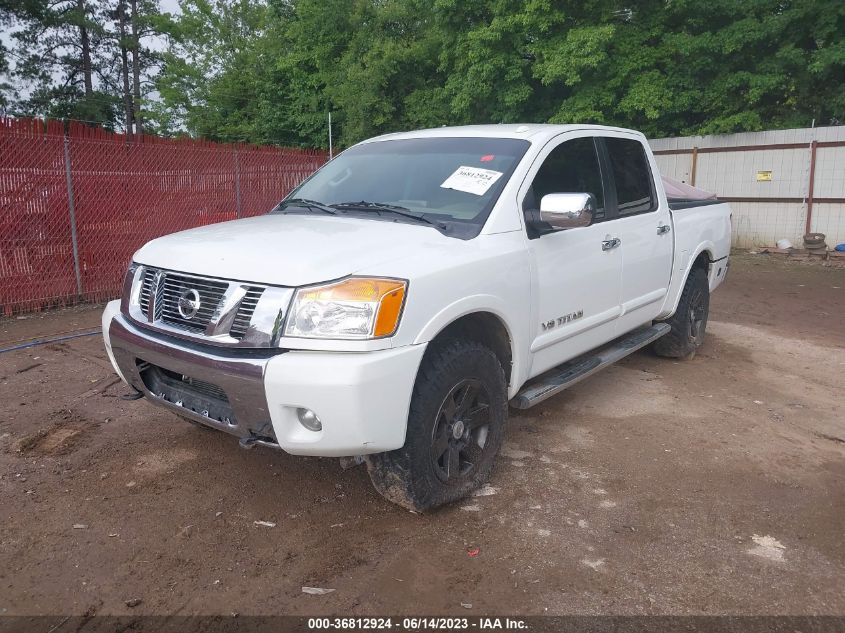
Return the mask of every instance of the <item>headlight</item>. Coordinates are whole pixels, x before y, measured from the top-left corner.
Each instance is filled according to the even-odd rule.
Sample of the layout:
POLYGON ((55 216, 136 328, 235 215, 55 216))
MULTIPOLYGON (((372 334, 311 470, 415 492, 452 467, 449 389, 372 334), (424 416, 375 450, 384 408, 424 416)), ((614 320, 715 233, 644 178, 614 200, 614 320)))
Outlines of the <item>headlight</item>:
POLYGON ((354 277, 336 283, 298 289, 289 313, 285 330, 286 336, 312 338, 353 339, 364 339, 384 337, 394 334, 398 326, 407 287, 407 281, 391 279, 354 277))

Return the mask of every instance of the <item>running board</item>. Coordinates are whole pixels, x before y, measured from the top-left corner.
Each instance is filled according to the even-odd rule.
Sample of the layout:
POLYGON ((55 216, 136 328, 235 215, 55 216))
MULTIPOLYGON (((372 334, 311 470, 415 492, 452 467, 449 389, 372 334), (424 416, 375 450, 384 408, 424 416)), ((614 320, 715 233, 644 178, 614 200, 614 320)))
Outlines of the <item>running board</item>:
POLYGON ((671 327, 666 323, 657 323, 633 331, 617 339, 595 352, 579 357, 550 370, 525 386, 510 402, 511 406, 520 409, 527 409, 542 402, 604 368, 616 362, 669 333, 671 327))

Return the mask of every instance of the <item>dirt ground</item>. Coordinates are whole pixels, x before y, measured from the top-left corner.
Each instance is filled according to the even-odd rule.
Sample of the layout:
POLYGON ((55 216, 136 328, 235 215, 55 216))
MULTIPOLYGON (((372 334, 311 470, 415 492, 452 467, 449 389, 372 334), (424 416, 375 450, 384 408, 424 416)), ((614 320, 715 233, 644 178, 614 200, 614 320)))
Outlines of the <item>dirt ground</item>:
MULTIPOLYGON (((845 614, 845 270, 779 261, 773 256, 736 255, 728 282, 714 294, 707 342, 693 362, 672 362, 643 351, 528 412, 512 411, 505 447, 486 493, 427 515, 412 515, 376 495, 363 467, 342 471, 336 460, 295 457, 265 449, 241 450, 231 436, 199 429, 143 401, 125 402, 97 335, 0 355, 0 614, 550 614, 845 614), (303 595, 303 585, 335 589, 328 595, 303 595)), ((99 310, 82 308, 0 322, 0 347, 32 337, 97 326, 99 310)))

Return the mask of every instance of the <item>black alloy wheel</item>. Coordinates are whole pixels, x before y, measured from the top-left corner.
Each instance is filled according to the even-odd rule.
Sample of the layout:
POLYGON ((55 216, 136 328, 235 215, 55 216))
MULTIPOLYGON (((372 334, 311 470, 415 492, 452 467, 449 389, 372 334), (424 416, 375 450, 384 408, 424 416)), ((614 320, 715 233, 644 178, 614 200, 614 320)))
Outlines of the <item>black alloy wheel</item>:
POLYGON ((490 420, 489 394, 481 381, 473 378, 467 378, 456 384, 446 396, 440 406, 432 432, 431 443, 431 452, 432 464, 439 479, 444 482, 471 475, 480 462, 488 436, 490 420))

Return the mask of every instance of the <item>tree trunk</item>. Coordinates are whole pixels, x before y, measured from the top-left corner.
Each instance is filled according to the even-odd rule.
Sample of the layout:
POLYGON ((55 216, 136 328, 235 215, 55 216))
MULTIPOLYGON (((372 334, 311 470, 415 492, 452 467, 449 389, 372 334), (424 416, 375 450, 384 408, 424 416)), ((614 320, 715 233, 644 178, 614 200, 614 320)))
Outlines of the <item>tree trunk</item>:
POLYGON ((90 96, 93 92, 91 52, 90 47, 90 39, 87 24, 87 8, 85 0, 77 0, 77 8, 80 18, 80 37, 82 52, 82 66, 84 81, 84 91, 86 96, 90 96))
POLYGON ((142 124, 141 105, 140 66, 140 62, 139 25, 138 24, 139 18, 137 10, 137 0, 130 0, 131 8, 132 53, 133 78, 134 88, 133 94, 134 94, 133 104, 135 124, 135 133, 140 137, 143 132, 142 124))
POLYGON ((120 0, 118 5, 117 14, 119 28, 121 65, 121 71, 123 87, 123 98, 126 134, 131 135, 133 132, 133 101, 131 87, 130 88, 128 53, 127 47, 126 20, 126 7, 125 0, 120 0))

